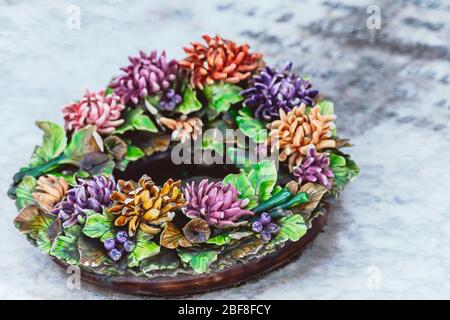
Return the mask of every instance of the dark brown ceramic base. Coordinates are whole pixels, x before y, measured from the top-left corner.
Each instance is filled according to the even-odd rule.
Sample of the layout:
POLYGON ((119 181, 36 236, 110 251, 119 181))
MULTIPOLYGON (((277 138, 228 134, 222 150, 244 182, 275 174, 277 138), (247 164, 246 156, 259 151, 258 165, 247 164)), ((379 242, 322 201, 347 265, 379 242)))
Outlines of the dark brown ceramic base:
MULTIPOLYGON (((187 295, 236 286, 282 266, 286 264, 294 258, 298 257, 307 244, 313 240, 321 231, 325 224, 328 214, 328 209, 326 214, 315 219, 311 229, 309 229, 306 235, 296 242, 288 242, 284 247, 273 253, 245 264, 239 263, 234 266, 219 272, 202 275, 180 275, 173 277, 162 277, 150 278, 131 276, 123 276, 109 277, 96 274, 91 272, 81 271, 82 280, 112 290, 132 294, 156 296, 172 296, 187 295)), ((57 262, 61 266, 66 267, 63 263, 57 262)))

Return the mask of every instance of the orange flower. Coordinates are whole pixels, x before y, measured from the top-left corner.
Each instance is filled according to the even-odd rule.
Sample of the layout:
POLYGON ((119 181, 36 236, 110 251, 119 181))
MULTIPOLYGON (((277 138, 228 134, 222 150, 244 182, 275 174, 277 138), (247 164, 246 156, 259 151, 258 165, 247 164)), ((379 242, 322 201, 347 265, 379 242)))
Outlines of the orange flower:
POLYGON ((149 176, 143 176, 137 184, 132 181, 127 181, 119 180, 119 191, 114 191, 110 198, 115 201, 114 205, 107 211, 118 216, 115 221, 115 225, 121 227, 127 226, 129 236, 134 236, 138 229, 151 235, 155 235, 161 232, 161 227, 164 223, 172 221, 175 214, 175 210, 183 207, 186 203, 180 188, 181 181, 174 182, 171 178, 166 182, 162 188, 155 185, 149 176))
POLYGON ((270 131, 270 138, 268 142, 272 145, 273 150, 276 146, 279 150, 279 160, 283 162, 287 160, 289 169, 292 173, 294 166, 300 165, 307 154, 308 149, 310 145, 314 145, 318 153, 326 149, 331 149, 336 147, 336 142, 332 137, 332 129, 335 127, 333 121, 337 118, 333 115, 321 115, 319 107, 315 107, 307 114, 306 109, 306 105, 302 104, 300 107, 296 107, 286 114, 284 110, 280 109, 280 119, 274 121, 267 126, 270 131))
POLYGON ((258 53, 250 53, 248 44, 244 44, 239 46, 234 42, 222 38, 218 36, 212 38, 204 34, 203 38, 206 42, 207 46, 197 42, 192 43, 192 47, 184 49, 188 56, 180 62, 181 67, 190 71, 190 82, 192 86, 202 89, 205 84, 211 85, 216 81, 224 81, 228 83, 237 83, 250 77, 252 72, 260 66, 262 54, 258 53))

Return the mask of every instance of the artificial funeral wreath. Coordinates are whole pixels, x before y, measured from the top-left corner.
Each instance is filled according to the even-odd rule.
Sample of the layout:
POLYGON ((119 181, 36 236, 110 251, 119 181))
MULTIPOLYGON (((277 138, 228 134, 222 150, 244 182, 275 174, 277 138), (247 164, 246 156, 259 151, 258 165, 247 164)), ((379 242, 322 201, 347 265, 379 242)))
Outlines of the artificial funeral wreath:
MULTIPOLYGON (((36 125, 44 131, 43 143, 35 149, 29 164, 15 175, 9 194, 14 199, 20 212, 15 221, 17 228, 43 252, 66 264, 76 265, 88 271, 109 276, 126 275, 149 277, 182 273, 198 274, 222 270, 238 263, 245 263, 276 251, 289 241, 297 241, 305 235, 313 219, 324 213, 326 200, 336 196, 351 179, 359 174, 358 166, 340 148, 350 146, 347 140, 337 139, 333 103, 325 100, 307 79, 295 74, 290 62, 281 70, 265 65, 261 53, 252 53, 247 44, 240 45, 220 37, 203 36, 205 43, 195 43, 183 49, 187 55, 183 61, 168 60, 165 54, 139 52, 139 56, 129 58, 130 64, 101 91, 86 93, 78 100, 63 107, 65 129, 51 122, 39 121, 36 125), (138 181, 115 179, 146 158, 171 150, 176 141, 197 140, 207 128, 238 129, 262 149, 278 148, 279 170, 273 161, 247 162, 237 171, 219 179, 201 179, 197 181, 176 181, 169 177, 159 185, 151 177, 155 168, 150 167, 138 181), (268 129, 269 137, 260 134, 261 129, 268 129), (275 146, 268 137, 277 139, 275 146)), ((212 149, 221 155, 230 152, 213 140, 202 141, 202 149, 212 149)))

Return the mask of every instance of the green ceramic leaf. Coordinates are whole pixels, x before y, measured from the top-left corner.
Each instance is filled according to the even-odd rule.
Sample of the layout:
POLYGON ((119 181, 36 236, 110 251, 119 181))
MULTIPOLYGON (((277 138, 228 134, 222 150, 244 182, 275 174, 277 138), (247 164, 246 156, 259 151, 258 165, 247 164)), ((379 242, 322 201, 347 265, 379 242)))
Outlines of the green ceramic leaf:
POLYGON ((27 206, 35 203, 35 201, 32 195, 34 191, 36 184, 36 179, 33 177, 29 176, 25 176, 21 182, 17 187, 16 192, 16 206, 19 210, 27 206))
POLYGON ((133 109, 126 114, 124 124, 117 129, 116 129, 115 133, 122 134, 128 131, 137 130, 152 132, 159 132, 156 126, 150 118, 150 117, 144 114, 144 110, 139 108, 135 108, 137 109, 133 109))
POLYGON ((194 272, 199 274, 207 272, 210 264, 217 260, 217 253, 214 251, 203 251, 199 252, 183 251, 179 251, 178 254, 183 262, 189 264, 194 271, 194 272))
POLYGON ((58 125, 50 122, 44 121, 39 121, 35 123, 40 129, 44 131, 44 136, 42 146, 36 148, 32 156, 29 166, 32 167, 36 167, 40 166, 53 159, 60 155, 64 150, 66 148, 67 142, 66 134, 64 129, 58 125))
POLYGON ((334 183, 338 189, 342 189, 346 184, 359 175, 360 170, 356 163, 347 155, 338 155, 334 153, 330 153, 330 168, 334 175, 334 183))
POLYGON ((74 186, 78 184, 77 179, 78 178, 87 178, 89 177, 89 173, 87 171, 81 170, 76 172, 66 174, 58 172, 51 172, 48 174, 54 175, 54 176, 63 178, 70 186, 74 186))
POLYGON ((47 230, 40 230, 37 235, 36 238, 36 243, 41 251, 47 254, 50 254, 52 247, 53 242, 49 239, 47 230))
POLYGON ((330 153, 330 167, 343 167, 346 165, 346 161, 345 157, 337 155, 332 153, 331 155, 330 153))
POLYGON ((129 145, 127 149, 127 152, 125 156, 125 160, 131 161, 135 161, 145 156, 145 153, 139 148, 135 146, 129 145))
POLYGON ((202 140, 202 149, 205 150, 213 150, 215 151, 221 155, 223 155, 224 150, 224 146, 222 142, 216 139, 208 138, 209 137, 204 137, 202 140))
POLYGON ((333 102, 325 100, 323 100, 317 104, 319 107, 320 113, 323 115, 334 115, 334 106, 333 102))
POLYGON ((234 85, 225 83, 215 83, 217 84, 209 85, 205 86, 204 93, 207 99, 208 103, 208 107, 218 113, 226 112, 230 109, 231 105, 239 102, 243 100, 243 98, 239 93, 243 90, 238 86, 234 85))
POLYGON ((265 142, 268 138, 268 133, 265 127, 264 123, 256 119, 242 119, 238 117, 237 122, 240 130, 247 136, 251 138, 254 142, 259 143, 265 142))
POLYGON ((136 238, 136 245, 133 251, 129 254, 128 259, 128 267, 135 267, 139 266, 140 262, 145 259, 157 255, 160 251, 160 246, 155 243, 156 242, 151 241, 152 236, 142 231, 138 231, 136 238))
POLYGON ((260 201, 266 200, 270 197, 274 187, 275 187, 278 176, 277 175, 277 170, 274 161, 264 160, 257 163, 251 165, 247 176, 248 180, 251 184, 255 190, 256 195, 258 195, 260 201))
POLYGON ((171 251, 167 251, 156 256, 144 259, 140 264, 140 270, 145 273, 148 273, 153 271, 166 270, 173 270, 177 268, 179 264, 179 261, 178 257, 173 250, 171 251))
POLYGON ((100 174, 108 177, 112 175, 115 168, 115 162, 111 159, 110 159, 101 167, 101 171, 97 174, 100 174))
POLYGON ((275 238, 282 238, 287 240, 288 239, 295 242, 305 235, 308 229, 304 222, 302 216, 298 214, 294 214, 294 215, 282 218, 278 222, 280 230, 279 235, 275 238))
POLYGON ((239 193, 239 199, 249 199, 250 203, 248 204, 247 209, 250 209, 257 205, 258 201, 258 196, 257 198, 255 189, 250 182, 244 171, 239 174, 229 174, 223 179, 223 183, 227 184, 230 183, 236 188, 239 193))
MULTIPOLYGON (((333 102, 325 100, 324 100, 316 104, 319 106, 320 112, 323 115, 334 115, 334 106, 333 102)), ((332 131, 332 132, 335 137, 337 133, 336 128, 333 128, 332 131)))
POLYGON ((56 257, 61 260, 73 265, 78 263, 79 259, 79 255, 77 245, 77 241, 78 241, 77 237, 61 235, 57 237, 53 243, 52 248, 50 254, 56 257))
MULTIPOLYGON (((82 226, 78 224, 75 224, 69 227, 64 229, 64 231, 66 235, 70 235, 78 238, 82 233, 82 226)), ((85 211, 86 214, 89 211, 85 211)))
POLYGON ((105 90, 105 91, 104 95, 106 96, 113 93, 114 91, 111 87, 107 87, 105 90))
POLYGON ((251 164, 246 154, 245 150, 241 148, 229 147, 226 151, 227 157, 231 160, 233 164, 240 168, 242 168, 246 170, 246 172, 249 167, 250 169, 251 164))
POLYGON ((214 244, 220 246, 230 243, 232 239, 231 238, 228 234, 222 234, 215 236, 207 240, 206 244, 214 244))
POLYGON ((114 228, 115 215, 105 212, 102 214, 98 213, 94 213, 87 216, 87 219, 82 231, 86 235, 91 238, 99 238, 103 241, 110 237, 114 237, 116 233, 115 226, 114 228))
POLYGON ((254 142, 259 143, 266 141, 268 137, 268 133, 266 129, 266 124, 258 119, 253 118, 252 113, 246 108, 244 108, 239 111, 239 115, 236 118, 236 122, 240 130, 247 136, 251 138, 254 142))
POLYGON ((79 261, 82 265, 90 267, 97 267, 102 265, 108 258, 105 253, 105 251, 101 243, 97 240, 92 239, 84 236, 80 236, 78 240, 78 250, 80 258, 79 261))
POLYGON ((188 114, 199 110, 203 107, 201 103, 198 99, 195 91, 191 86, 187 85, 186 85, 184 90, 183 93, 183 100, 181 104, 177 106, 176 111, 180 112, 184 114, 188 114))
POLYGON ((128 160, 124 160, 120 161, 120 162, 116 164, 116 169, 120 170, 121 171, 125 171, 128 166, 128 164, 131 162, 128 160))

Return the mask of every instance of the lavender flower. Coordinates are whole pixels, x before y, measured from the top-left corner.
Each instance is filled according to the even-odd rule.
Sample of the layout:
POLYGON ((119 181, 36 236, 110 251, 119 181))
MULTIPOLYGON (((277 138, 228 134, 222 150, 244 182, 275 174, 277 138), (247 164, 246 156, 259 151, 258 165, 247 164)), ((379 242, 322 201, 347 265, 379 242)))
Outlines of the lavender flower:
POLYGON ((243 209, 249 202, 238 198, 238 192, 234 186, 230 184, 225 185, 220 182, 210 182, 205 178, 196 186, 194 181, 191 185, 187 184, 183 191, 188 205, 182 208, 184 214, 191 218, 203 218, 211 226, 215 226, 220 228, 227 227, 233 227, 240 224, 238 221, 240 218, 253 215, 253 212, 243 209))
POLYGON ((178 71, 178 62, 175 60, 166 61, 166 52, 163 51, 159 58, 156 51, 152 51, 148 57, 144 52, 140 51, 139 57, 129 57, 130 65, 120 69, 126 73, 114 79, 110 85, 114 90, 115 94, 121 97, 123 102, 127 103, 131 100, 133 104, 137 104, 140 98, 144 98, 148 96, 158 96, 161 100, 160 107, 164 110, 173 110, 177 104, 181 102, 181 96, 175 93, 173 89, 178 71))
POLYGON ((255 111, 255 117, 265 121, 271 121, 279 118, 279 109, 283 109, 286 113, 292 110, 294 107, 299 106, 303 103, 312 107, 315 103, 315 99, 318 95, 320 91, 311 89, 312 84, 308 81, 291 72, 292 66, 292 62, 288 62, 284 68, 280 71, 268 66, 261 70, 260 73, 253 78, 253 86, 241 92, 241 95, 245 97, 244 104, 255 111))
POLYGON ((272 219, 270 215, 264 212, 260 216, 252 225, 252 229, 255 233, 259 234, 262 240, 267 242, 271 240, 272 236, 278 234, 279 230, 279 229, 278 225, 272 222, 272 219))
POLYGON ((84 212, 86 210, 92 210, 99 213, 103 212, 103 208, 111 206, 112 202, 110 195, 116 186, 114 178, 107 178, 103 176, 99 176, 91 179, 80 179, 80 183, 72 189, 67 192, 66 198, 57 204, 53 210, 52 213, 57 215, 63 222, 63 227, 69 227, 77 223, 82 224, 84 223, 86 216, 84 212))
POLYGON ((330 170, 329 165, 330 162, 328 156, 324 154, 317 154, 315 148, 311 146, 307 151, 307 155, 302 164, 293 168, 293 174, 298 180, 299 185, 304 182, 317 182, 322 185, 328 188, 332 187, 332 180, 334 176, 333 172, 330 170))

